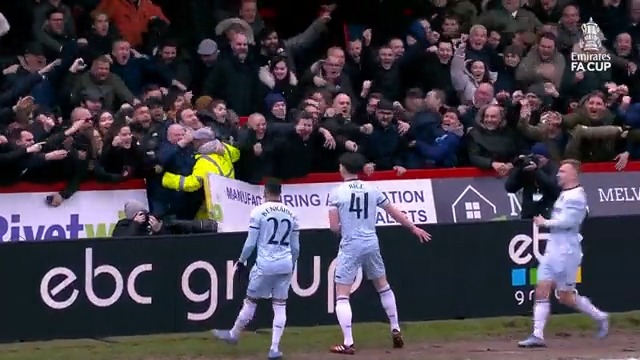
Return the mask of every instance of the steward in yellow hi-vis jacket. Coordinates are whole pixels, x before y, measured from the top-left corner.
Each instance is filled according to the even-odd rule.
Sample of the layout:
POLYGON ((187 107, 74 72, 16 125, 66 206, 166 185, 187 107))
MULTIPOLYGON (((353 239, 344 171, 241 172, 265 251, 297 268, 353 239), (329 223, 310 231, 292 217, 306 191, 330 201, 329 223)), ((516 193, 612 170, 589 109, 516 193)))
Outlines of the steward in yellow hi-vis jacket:
MULTIPOLYGON (((230 178, 235 178, 235 173, 233 164, 240 158, 240 151, 235 147, 215 139, 215 134, 210 128, 203 128, 193 132, 193 142, 198 150, 195 156, 196 162, 190 175, 184 176, 171 173, 164 173, 162 180, 162 186, 166 188, 178 191, 193 192, 200 190, 203 187, 207 174, 211 173, 230 178)), ((197 218, 206 218, 206 207, 204 210, 205 214, 199 211, 197 218)))

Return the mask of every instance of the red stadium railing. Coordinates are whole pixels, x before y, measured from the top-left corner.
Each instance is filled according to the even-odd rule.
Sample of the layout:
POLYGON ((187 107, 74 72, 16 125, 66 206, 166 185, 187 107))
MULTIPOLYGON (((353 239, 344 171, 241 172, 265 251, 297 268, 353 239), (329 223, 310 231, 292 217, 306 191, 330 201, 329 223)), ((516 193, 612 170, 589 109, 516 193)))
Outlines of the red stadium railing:
MULTIPOLYGON (((392 171, 382 171, 376 172, 365 178, 368 180, 382 180, 442 178, 479 177, 497 177, 496 173, 492 171, 486 171, 475 168, 450 168, 446 169, 410 170, 401 176, 392 171)), ((102 183, 94 181, 88 181, 81 184, 80 189, 85 191, 104 190, 144 189, 145 185, 144 180, 138 179, 132 179, 127 181, 119 183, 102 183)), ((47 184, 19 183, 14 185, 6 187, 0 187, 0 193, 48 192, 60 191, 64 185, 63 183, 47 184)), ((302 184, 307 183, 316 183, 340 181, 339 173, 316 173, 286 182, 302 184)), ((592 163, 583 165, 583 171, 604 173, 609 172, 615 172, 614 163, 592 163)), ((635 162, 629 162, 624 171, 640 171, 640 161, 635 162)))

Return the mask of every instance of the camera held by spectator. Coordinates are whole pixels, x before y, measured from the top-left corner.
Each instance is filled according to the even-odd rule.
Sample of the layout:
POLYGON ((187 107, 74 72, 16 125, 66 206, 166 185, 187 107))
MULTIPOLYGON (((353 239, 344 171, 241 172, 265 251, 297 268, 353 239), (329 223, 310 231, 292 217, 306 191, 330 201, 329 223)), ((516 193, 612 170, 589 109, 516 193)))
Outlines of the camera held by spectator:
POLYGON ((182 234, 193 234, 218 233, 218 225, 217 221, 210 219, 181 220, 176 219, 168 218, 169 219, 164 219, 165 227, 170 233, 175 235, 182 234))
POLYGON ((124 210, 125 218, 118 221, 113 232, 112 237, 152 236, 157 235, 182 234, 215 233, 218 231, 218 225, 216 221, 212 220, 180 220, 169 218, 165 218, 159 215, 150 214, 147 206, 140 202, 135 200, 130 200, 125 203, 124 210))
POLYGON ((561 189, 557 181, 556 176, 558 169, 558 165, 551 160, 547 146, 543 143, 535 143, 531 149, 530 154, 520 156, 513 162, 514 168, 509 174, 505 184, 506 191, 510 193, 516 193, 522 189, 522 204, 521 219, 530 219, 538 215, 549 216, 554 204, 560 193, 561 189))
POLYGON ((168 228, 163 222, 153 215, 150 214, 147 206, 140 202, 135 200, 130 200, 125 203, 124 208, 125 218, 119 220, 116 224, 111 237, 127 237, 142 236, 165 235, 170 234, 168 228))

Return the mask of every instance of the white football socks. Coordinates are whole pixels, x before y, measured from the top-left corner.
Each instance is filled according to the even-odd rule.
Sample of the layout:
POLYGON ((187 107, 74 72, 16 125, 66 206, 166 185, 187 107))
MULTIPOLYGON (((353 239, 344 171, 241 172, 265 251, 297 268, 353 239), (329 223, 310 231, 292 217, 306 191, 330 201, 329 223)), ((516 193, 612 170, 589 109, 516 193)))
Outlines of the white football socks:
POLYGON ((351 346, 354 342, 352 332, 352 312, 349 300, 349 297, 341 296, 337 296, 336 301, 335 312, 343 333, 344 339, 344 345, 351 346))
POLYGON ((601 320, 606 318, 607 314, 596 307, 592 303, 587 297, 576 295, 576 308, 583 313, 588 315, 595 320, 601 320))
POLYGON ((282 303, 273 303, 272 305, 274 314, 272 328, 272 342, 270 350, 275 351, 279 351, 279 345, 286 323, 287 318, 286 311, 286 304, 282 303))
POLYGON ((550 310, 550 303, 548 299, 543 300, 536 300, 534 304, 533 311, 533 335, 541 339, 544 339, 544 330, 548 317, 550 310))
POLYGON ((399 321, 398 316, 395 296, 393 291, 388 284, 387 286, 380 290, 379 293, 381 303, 388 317, 390 323, 391 331, 395 330, 400 331, 399 321))
POLYGON ((255 313, 256 308, 257 304, 247 300, 245 300, 243 306, 240 311, 232 329, 230 331, 231 335, 235 338, 237 338, 246 326, 252 319, 255 313))

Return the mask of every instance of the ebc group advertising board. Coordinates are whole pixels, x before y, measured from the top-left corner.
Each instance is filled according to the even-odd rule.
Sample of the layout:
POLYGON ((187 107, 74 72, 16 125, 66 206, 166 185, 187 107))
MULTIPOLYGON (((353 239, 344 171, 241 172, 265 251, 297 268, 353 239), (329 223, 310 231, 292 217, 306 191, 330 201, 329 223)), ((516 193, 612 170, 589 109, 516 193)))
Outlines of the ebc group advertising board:
MULTIPOLYGON (((0 281, 4 289, 0 301, 0 342, 75 337, 93 337, 198 331, 214 328, 226 328, 232 325, 245 294, 246 286, 234 272, 234 262, 242 248, 245 236, 241 233, 216 234, 141 238, 91 239, 80 241, 27 242, 5 244, 0 252, 0 281)), ((548 237, 548 233, 539 231, 528 221, 507 221, 490 223, 436 224, 426 226, 434 238, 427 244, 421 243, 404 228, 397 226, 382 226, 378 232, 388 276, 394 290, 403 321, 413 321, 500 316, 530 315, 532 306, 531 295, 536 282, 535 269, 548 237)), ((616 312, 640 309, 640 288, 633 286, 640 273, 636 264, 640 246, 635 229, 640 217, 588 218, 584 227, 582 272, 578 291, 591 299, 606 311, 616 312)), ((288 303, 288 324, 292 326, 309 326, 335 324, 335 287, 333 282, 339 241, 329 230, 302 230, 301 235, 301 253, 295 268, 288 303)), ((366 285, 361 273, 356 278, 351 299, 356 322, 386 321, 373 286, 366 285)), ((255 325, 271 328, 271 311, 257 311, 255 325)), ((553 311, 567 312, 572 310, 554 304, 553 311)))
MULTIPOLYGON (((207 190, 207 203, 210 213, 220 223, 219 232, 233 232, 246 231, 251 211, 258 205, 262 203, 263 187, 236 180, 209 174, 207 190)), ((430 179, 418 179, 416 180, 386 180, 373 182, 387 197, 390 201, 406 214, 409 219, 416 224, 424 224, 437 223, 437 219, 431 183, 430 179)), ((328 229, 328 202, 331 191, 341 183, 335 182, 331 183, 293 184, 283 186, 282 202, 292 208, 297 217, 301 229, 328 229)), ((376 220, 377 225, 384 226, 397 224, 384 210, 378 209, 376 220)))

